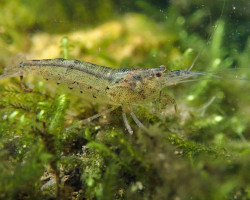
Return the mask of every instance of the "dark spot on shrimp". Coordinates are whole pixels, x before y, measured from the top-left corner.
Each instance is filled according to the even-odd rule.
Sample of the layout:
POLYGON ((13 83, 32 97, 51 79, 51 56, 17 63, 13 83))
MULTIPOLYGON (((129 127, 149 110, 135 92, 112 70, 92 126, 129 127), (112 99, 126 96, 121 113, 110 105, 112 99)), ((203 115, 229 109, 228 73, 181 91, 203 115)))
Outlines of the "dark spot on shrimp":
POLYGON ((50 79, 46 78, 47 81, 50 79))
POLYGON ((132 77, 136 80, 141 80, 141 75, 135 75, 132 77))
POLYGON ((120 78, 114 82, 117 83, 118 83, 122 81, 123 80, 125 79, 123 78, 120 78))
POLYGON ((106 89, 107 90, 111 89, 107 86, 106 89))
POLYGON ((114 99, 117 95, 117 94, 113 92, 109 94, 111 95, 109 96, 112 96, 114 99))
POLYGON ((176 76, 179 76, 181 72, 181 70, 175 70, 170 72, 174 73, 176 76))
POLYGON ((145 92, 146 91, 142 90, 138 92, 141 96, 141 98, 146 99, 145 92))
POLYGON ((79 82, 75 81, 72 83, 75 84, 79 85, 79 82))
MULTIPOLYGON (((44 62, 45 61, 51 61, 51 59, 43 59, 44 62)), ((42 60, 36 60, 38 61, 42 61, 42 60)), ((34 59, 33 61, 35 61, 34 59)))
POLYGON ((24 62, 22 61, 19 65, 20 68, 24 68, 25 66, 24 62))
POLYGON ((139 94, 144 94, 145 91, 143 89, 139 91, 139 94))
POLYGON ((93 98, 98 98, 94 95, 93 93, 93 98))
POLYGON ((89 86, 88 89, 92 89, 92 86, 89 86))
POLYGON ((59 58, 55 59, 62 62, 66 60, 63 58, 59 58))
POLYGON ((57 82, 57 85, 60 85, 60 82, 57 82))
POLYGON ((80 93, 83 93, 83 91, 80 91, 80 93))
POLYGON ((74 60, 75 65, 76 64, 80 64, 82 62, 78 60, 74 60))
POLYGON ((70 87, 68 88, 71 90, 74 88, 70 87))

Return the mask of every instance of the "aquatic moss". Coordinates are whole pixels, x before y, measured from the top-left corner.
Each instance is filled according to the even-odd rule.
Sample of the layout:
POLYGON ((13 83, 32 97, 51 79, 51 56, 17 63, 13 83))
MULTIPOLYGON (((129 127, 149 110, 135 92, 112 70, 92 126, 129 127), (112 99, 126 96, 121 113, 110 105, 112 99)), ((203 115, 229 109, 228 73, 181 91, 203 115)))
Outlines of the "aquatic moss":
MULTIPOLYGON (((31 94, 20 90, 18 79, 1 80, 0 97, 0 199, 191 199, 249 199, 249 120, 249 94, 250 86, 248 81, 236 81, 229 75, 228 80, 207 80, 165 88, 163 92, 176 98, 178 106, 177 113, 170 104, 167 109, 157 110, 153 107, 137 107, 136 113, 140 119, 150 130, 146 133, 130 121, 135 134, 131 136, 125 130, 119 109, 89 124, 69 129, 75 123, 105 109, 102 105, 90 104, 80 97, 64 90, 55 91, 55 87, 35 77, 26 77, 25 84, 35 90, 31 94)), ((135 66, 146 67, 158 66, 164 63, 169 70, 189 67, 196 55, 204 48, 194 68, 204 71, 219 69, 227 70, 236 64, 240 67, 247 67, 249 62, 249 41, 244 45, 240 45, 247 41, 246 32, 242 32, 240 43, 234 41, 226 43, 232 32, 230 28, 233 24, 226 15, 220 16, 223 1, 220 1, 212 16, 221 18, 216 22, 217 28, 212 28, 208 20, 209 16, 205 8, 195 9, 197 2, 184 5, 182 1, 175 1, 170 5, 159 2, 155 5, 151 5, 151 1, 127 1, 125 5, 130 5, 130 10, 138 13, 127 13, 122 9, 117 20, 112 19, 110 12, 116 8, 123 8, 122 4, 112 1, 105 2, 105 9, 99 1, 89 4, 76 1, 69 5, 68 1, 54 1, 51 5, 58 17, 46 15, 45 4, 40 1, 33 4, 27 1, 4 1, 1 8, 11 11, 9 16, 6 12, 1 12, 2 20, 0 58, 2 69, 13 54, 22 50, 37 59, 58 57, 75 58, 113 67, 131 67, 135 66), (82 26, 73 21, 79 17, 84 19, 82 26), (61 19, 63 23, 57 22, 57 29, 51 20, 61 19), (167 14, 167 20, 162 18, 161 12, 167 14), (88 28, 80 29, 89 25, 89 21, 95 21, 88 28), (162 11, 158 12, 157 5, 161 5, 162 11), (202 37, 213 32, 207 44, 209 36, 202 37), (31 34, 29 38, 24 35, 27 33, 31 34), (15 19, 13 13, 20 17, 15 19), (44 9, 45 13, 38 12, 44 9), (107 19, 111 19, 102 24, 107 19)), ((233 5, 226 2, 224 13, 231 13, 227 5, 233 5)), ((243 17, 239 27, 243 26, 247 17, 243 17)), ((243 70, 241 74, 249 76, 249 71, 243 70)), ((243 2, 234 6, 244 6, 243 2)))

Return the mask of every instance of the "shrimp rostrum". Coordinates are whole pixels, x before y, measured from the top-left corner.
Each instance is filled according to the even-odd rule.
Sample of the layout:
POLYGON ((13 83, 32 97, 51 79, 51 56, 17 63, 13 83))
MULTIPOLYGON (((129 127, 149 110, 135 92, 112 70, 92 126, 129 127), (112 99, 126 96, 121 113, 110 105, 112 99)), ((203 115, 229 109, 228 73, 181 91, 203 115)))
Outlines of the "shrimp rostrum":
MULTIPOLYGON (((70 90, 74 90, 80 94, 86 99, 92 101, 108 104, 113 107, 103 112, 81 121, 81 123, 85 123, 114 110, 120 106, 122 109, 122 115, 125 126, 129 133, 132 134, 133 132, 128 122, 126 114, 130 114, 135 123, 142 129, 146 131, 146 127, 142 124, 133 112, 133 106, 151 102, 160 96, 162 88, 166 86, 175 84, 193 76, 197 74, 188 70, 175 70, 165 74, 166 68, 164 65, 156 68, 138 69, 140 68, 115 69, 73 59, 60 59, 26 60, 7 70, 0 78, 5 78, 15 76, 19 76, 21 81, 23 76, 29 74, 40 75, 47 80, 51 79, 57 82, 57 84, 66 84, 70 90)), ((166 97, 170 103, 175 104, 175 100, 170 97, 166 97)), ((25 89, 24 85, 21 83, 23 89, 25 89)))

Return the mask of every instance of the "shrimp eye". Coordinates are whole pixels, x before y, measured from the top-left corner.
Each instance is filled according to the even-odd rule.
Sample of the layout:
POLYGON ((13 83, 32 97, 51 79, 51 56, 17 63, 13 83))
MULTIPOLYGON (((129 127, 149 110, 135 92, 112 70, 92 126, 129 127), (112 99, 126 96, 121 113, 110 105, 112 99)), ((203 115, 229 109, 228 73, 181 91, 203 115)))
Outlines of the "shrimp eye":
POLYGON ((162 75, 163 74, 159 72, 155 74, 157 78, 158 77, 161 77, 162 75))

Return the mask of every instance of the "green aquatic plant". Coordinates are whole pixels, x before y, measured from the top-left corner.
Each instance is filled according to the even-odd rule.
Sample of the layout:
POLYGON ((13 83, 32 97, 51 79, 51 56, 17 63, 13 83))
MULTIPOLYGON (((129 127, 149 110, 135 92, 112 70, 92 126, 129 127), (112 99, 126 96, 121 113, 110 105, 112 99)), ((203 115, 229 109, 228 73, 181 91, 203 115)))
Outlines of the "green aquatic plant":
MULTIPOLYGON (((164 109, 139 106, 135 112, 149 130, 146 132, 138 128, 131 120, 131 124, 135 132, 132 136, 126 133, 122 123, 121 110, 117 110, 87 124, 70 129, 72 125, 105 109, 102 105, 87 102, 81 97, 63 89, 55 91, 55 86, 49 82, 32 77, 26 77, 25 84, 33 89, 32 93, 22 92, 18 79, 14 78, 1 80, 0 89, 0 199, 191 199, 249 199, 250 192, 249 183, 250 177, 249 172, 249 123, 250 117, 247 111, 249 107, 249 81, 230 80, 222 80, 205 80, 166 87, 163 92, 174 97, 179 105, 177 114, 171 105, 164 109)), ((35 26, 34 21, 48 33, 37 33, 29 40, 15 29, 21 23, 12 17, 12 26, 2 39, 11 36, 12 43, 0 41, 1 53, 5 48, 7 53, 1 54, 1 68, 7 64, 2 57, 25 49, 36 56, 48 56, 80 59, 114 67, 128 67, 136 65, 143 67, 156 67, 166 63, 168 70, 184 69, 191 65, 197 54, 202 51, 194 68, 200 71, 218 70, 222 65, 224 72, 235 63, 245 68, 249 62, 249 42, 241 49, 241 53, 233 54, 230 48, 225 48, 235 43, 224 45, 230 25, 227 19, 220 19, 209 40, 203 38, 197 33, 190 33, 186 26, 195 28, 207 19, 205 9, 200 9, 185 18, 184 11, 172 6, 167 11, 169 20, 158 23, 143 14, 128 14, 110 22, 78 32, 76 31, 54 35, 50 34, 52 25, 42 17, 37 20, 31 18, 37 14, 30 14, 31 19, 22 24, 27 32, 35 26)), ((28 1, 23 7, 19 1, 7 2, 3 6, 19 11, 26 20, 28 13, 27 6, 32 6, 28 1)), ((67 31, 69 15, 61 10, 63 6, 54 1, 56 9, 65 23, 58 29, 67 31)), ((145 12, 149 7, 150 2, 136 1, 135 9, 139 8, 145 12)), ((78 13, 86 8, 80 8, 71 18, 76 19, 78 13)), ((117 5, 114 1, 108 5, 108 10, 117 5)), ((97 6, 94 13, 98 14, 101 8, 97 6)), ((153 17, 158 20, 159 12, 153 17)), ((40 0, 35 7, 40 8, 40 0)), ((70 6, 78 6, 77 1, 70 6)), ((94 16, 85 13, 90 19, 94 16)), ((155 13, 153 5, 150 12, 155 13)), ((196 3, 188 5, 190 9, 196 3)))

